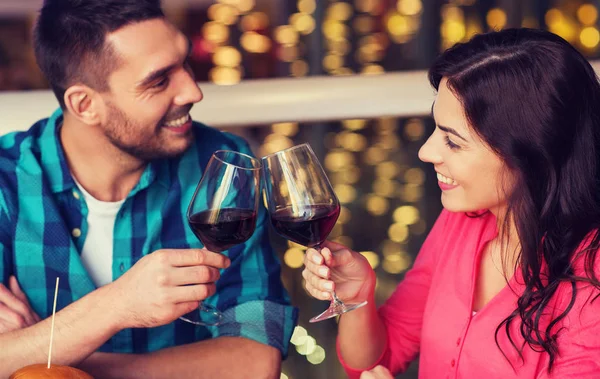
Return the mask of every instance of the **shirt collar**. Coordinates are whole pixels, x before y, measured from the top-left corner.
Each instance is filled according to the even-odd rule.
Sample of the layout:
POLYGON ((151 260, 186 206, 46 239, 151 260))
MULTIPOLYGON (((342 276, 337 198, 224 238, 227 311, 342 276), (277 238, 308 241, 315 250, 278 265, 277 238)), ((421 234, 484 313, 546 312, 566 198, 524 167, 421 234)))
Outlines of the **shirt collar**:
MULTIPOLYGON (((46 122, 46 125, 41 132, 38 143, 40 151, 41 165, 44 173, 50 184, 50 187, 53 193, 58 193, 74 189, 76 185, 71 175, 61 142, 59 133, 63 120, 63 111, 59 107, 46 122)), ((135 195, 136 193, 149 187, 155 181, 169 189, 170 183, 170 161, 165 159, 150 162, 146 167, 138 183, 131 192, 128 197, 135 195)))

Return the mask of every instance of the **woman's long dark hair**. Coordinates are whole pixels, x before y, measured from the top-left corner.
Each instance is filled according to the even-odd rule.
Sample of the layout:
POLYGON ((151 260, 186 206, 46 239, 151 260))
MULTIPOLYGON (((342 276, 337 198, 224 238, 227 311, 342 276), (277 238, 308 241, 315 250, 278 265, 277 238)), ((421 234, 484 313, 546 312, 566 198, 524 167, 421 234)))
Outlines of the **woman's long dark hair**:
POLYGON ((496 342, 498 346, 498 333, 504 328, 512 345, 522 358, 522 346, 516 347, 508 326, 519 316, 521 322, 520 331, 526 342, 533 350, 548 352, 550 359, 550 371, 558 353, 557 338, 559 331, 556 326, 570 311, 577 295, 576 282, 588 282, 600 289, 600 283, 594 273, 594 265, 600 241, 598 230, 600 222, 600 85, 593 69, 584 57, 565 40, 549 32, 530 29, 510 29, 476 36, 467 42, 458 44, 443 53, 434 63, 429 72, 429 80, 436 91, 444 77, 449 87, 461 101, 470 126, 504 161, 516 180, 513 191, 508 196, 508 210, 502 230, 506 233, 510 220, 514 221, 520 245, 518 261, 526 288, 518 299, 517 309, 496 328, 496 342), (570 283, 572 294, 568 307, 541 331, 540 318, 561 283, 570 283), (585 239, 586 243, 585 256, 585 276, 576 275, 572 264, 574 254, 585 239))

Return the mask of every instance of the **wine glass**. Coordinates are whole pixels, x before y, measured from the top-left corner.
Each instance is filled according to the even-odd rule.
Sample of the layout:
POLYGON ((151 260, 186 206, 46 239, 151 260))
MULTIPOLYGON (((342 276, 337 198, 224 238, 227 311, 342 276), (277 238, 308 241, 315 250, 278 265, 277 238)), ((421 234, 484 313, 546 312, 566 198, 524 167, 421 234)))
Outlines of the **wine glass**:
MULTIPOLYGON (((320 245, 324 242, 334 226, 340 213, 340 207, 339 202, 324 171, 310 146, 306 143, 263 157, 263 177, 265 185, 266 200, 272 224, 277 233, 290 240, 304 246, 320 251, 320 245)), ((344 304, 332 290, 332 298, 329 308, 321 314, 312 318, 309 322, 317 322, 337 316, 360 307, 368 303, 344 304)))
MULTIPOLYGON (((219 253, 244 242, 250 238, 254 232, 259 202, 261 161, 248 155, 233 151, 220 150, 213 153, 205 171, 197 186, 193 197, 188 207, 187 216, 189 225, 196 236, 208 250, 219 253)), ((196 325, 218 325, 222 320, 223 316, 219 310, 202 302, 199 308, 199 312, 195 311, 181 317, 182 320, 196 325)))

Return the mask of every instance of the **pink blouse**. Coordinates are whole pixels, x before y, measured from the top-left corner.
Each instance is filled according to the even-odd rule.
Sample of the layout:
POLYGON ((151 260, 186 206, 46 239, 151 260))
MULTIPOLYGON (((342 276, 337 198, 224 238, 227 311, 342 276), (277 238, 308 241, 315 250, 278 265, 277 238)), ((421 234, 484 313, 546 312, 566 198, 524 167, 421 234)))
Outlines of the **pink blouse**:
MULTIPOLYGON (((516 301, 525 288, 519 269, 505 288, 473 316, 472 309, 476 277, 481 253, 486 243, 497 235, 496 218, 490 213, 473 219, 461 213, 453 213, 443 210, 422 247, 413 267, 406 275, 393 294, 378 311, 387 329, 387 348, 374 366, 383 365, 395 374, 403 371, 420 354, 419 379, 465 378, 522 378, 526 379, 567 378, 589 379, 600 378, 600 299, 591 301, 599 292, 588 284, 578 284, 576 300, 570 312, 553 330, 561 329, 557 340, 559 351, 551 375, 547 372, 549 354, 534 351, 527 345, 523 348, 523 361, 511 344, 503 326, 498 335, 498 343, 509 360, 504 357, 495 340, 495 332, 498 325, 516 309, 516 301)), ((572 290, 570 283, 562 283, 545 310, 550 314, 557 316, 569 305, 572 290)), ((517 316, 511 324, 511 336, 517 347, 524 345, 519 330, 520 320, 517 316)), ((359 378, 361 371, 349 367, 343 360, 338 349, 338 356, 350 378, 359 378)), ((574 264, 576 274, 584 275, 583 260, 579 259, 574 264)), ((545 329, 549 322, 548 318, 541 320, 540 325, 545 329)))

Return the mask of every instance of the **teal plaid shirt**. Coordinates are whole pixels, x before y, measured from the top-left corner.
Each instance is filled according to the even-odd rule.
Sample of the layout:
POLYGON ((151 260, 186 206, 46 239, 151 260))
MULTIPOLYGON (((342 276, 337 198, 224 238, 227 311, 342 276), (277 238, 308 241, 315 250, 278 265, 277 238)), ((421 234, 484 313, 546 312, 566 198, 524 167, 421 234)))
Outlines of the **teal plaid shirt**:
MULTIPOLYGON (((51 314, 56 276, 61 278, 57 306, 58 311, 96 289, 80 258, 87 231, 87 206, 70 173, 58 136, 58 127, 63 120, 60 110, 46 120, 39 121, 26 132, 11 133, 0 138, 0 282, 7 284, 10 275, 15 275, 34 309, 43 319, 51 314)), ((297 319, 297 310, 291 306, 280 278, 280 264, 269 243, 265 211, 261 209, 255 233, 248 241, 227 251, 232 263, 223 273, 217 284, 217 293, 206 301, 224 312, 224 323, 216 327, 199 327, 179 320, 161 327, 122 330, 103 345, 100 351, 120 353, 142 353, 221 336, 241 336, 275 347, 286 355, 291 335, 297 319)), ((114 227, 112 279, 117 279, 145 255, 164 248, 198 248, 202 246, 187 224, 186 211, 198 181, 213 152, 220 149, 234 150, 251 153, 242 138, 194 123, 195 143, 179 158, 151 162, 119 210, 114 227)))

